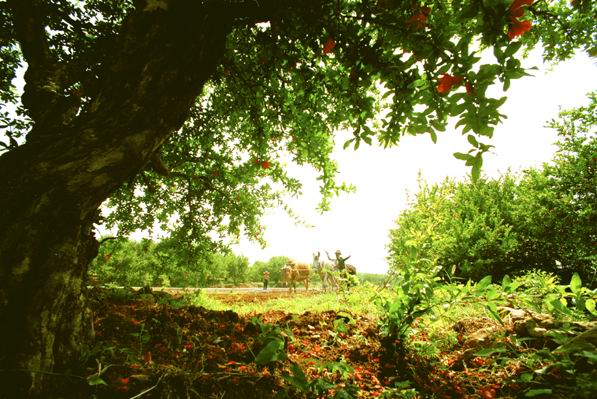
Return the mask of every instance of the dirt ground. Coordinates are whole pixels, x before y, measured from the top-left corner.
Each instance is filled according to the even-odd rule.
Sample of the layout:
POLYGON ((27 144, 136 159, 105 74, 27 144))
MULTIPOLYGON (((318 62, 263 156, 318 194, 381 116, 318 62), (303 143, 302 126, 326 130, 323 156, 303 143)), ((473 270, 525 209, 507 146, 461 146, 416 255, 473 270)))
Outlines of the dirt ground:
MULTIPOLYGON (((418 394, 410 397, 461 398, 513 398, 521 395, 514 378, 524 370, 514 364, 498 369, 487 367, 494 360, 471 355, 487 344, 465 338, 487 328, 487 321, 461 323, 454 328, 460 328, 459 340, 450 351, 440 355, 441 363, 426 357, 409 355, 397 359, 393 350, 397 344, 381 337, 378 321, 369 316, 340 312, 289 314, 282 311, 272 311, 258 315, 241 316, 231 311, 215 311, 193 306, 174 306, 176 298, 165 292, 108 294, 104 289, 91 290, 91 303, 95 338, 83 361, 84 369, 72 369, 72 378, 57 377, 57 398, 275 398, 355 398, 398 397, 397 393, 416 387, 418 394)), ((314 291, 296 293, 271 291, 212 295, 225 302, 261 302, 275 298, 319 295, 314 291)), ((420 331, 413 339, 424 343, 428 338, 425 331, 420 331)))

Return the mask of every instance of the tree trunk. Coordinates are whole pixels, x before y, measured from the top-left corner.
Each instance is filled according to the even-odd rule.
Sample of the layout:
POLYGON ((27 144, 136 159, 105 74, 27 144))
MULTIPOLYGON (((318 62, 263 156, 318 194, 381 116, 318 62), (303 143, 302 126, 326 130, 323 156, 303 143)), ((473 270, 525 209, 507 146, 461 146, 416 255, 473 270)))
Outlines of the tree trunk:
POLYGON ((86 274, 89 263, 97 253, 98 245, 93 235, 93 223, 97 221, 98 209, 102 202, 124 182, 144 167, 168 136, 181 127, 191 106, 220 61, 229 27, 224 18, 206 14, 200 8, 201 2, 171 2, 168 10, 135 10, 125 21, 120 37, 118 50, 106 64, 101 80, 102 90, 76 118, 61 126, 37 123, 29 134, 27 143, 0 157, 0 181, 2 185, 0 206, 0 398, 50 397, 51 384, 61 384, 61 374, 81 350, 83 341, 92 331, 90 318, 86 317, 84 303, 86 274))

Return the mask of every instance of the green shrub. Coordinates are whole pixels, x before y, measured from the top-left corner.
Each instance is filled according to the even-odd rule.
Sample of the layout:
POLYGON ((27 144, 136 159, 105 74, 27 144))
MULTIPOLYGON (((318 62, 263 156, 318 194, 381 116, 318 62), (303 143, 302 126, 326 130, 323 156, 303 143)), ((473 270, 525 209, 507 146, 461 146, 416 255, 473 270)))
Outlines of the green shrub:
POLYGON ((558 130, 560 139, 554 161, 538 169, 528 169, 520 177, 509 173, 498 179, 479 179, 460 182, 446 180, 440 184, 430 185, 420 183, 419 191, 408 209, 400 214, 396 221, 396 227, 390 231, 389 260, 390 266, 395 272, 413 261, 412 252, 416 252, 419 259, 425 259, 427 268, 441 267, 440 276, 447 281, 453 277, 478 280, 487 274, 498 280, 507 274, 513 275, 526 270, 536 269, 554 273, 567 282, 577 272, 589 288, 597 285, 597 255, 594 250, 594 244, 597 240, 597 155, 596 114, 597 98, 593 92, 590 105, 575 110, 562 112, 559 119, 551 122, 550 126, 558 130))

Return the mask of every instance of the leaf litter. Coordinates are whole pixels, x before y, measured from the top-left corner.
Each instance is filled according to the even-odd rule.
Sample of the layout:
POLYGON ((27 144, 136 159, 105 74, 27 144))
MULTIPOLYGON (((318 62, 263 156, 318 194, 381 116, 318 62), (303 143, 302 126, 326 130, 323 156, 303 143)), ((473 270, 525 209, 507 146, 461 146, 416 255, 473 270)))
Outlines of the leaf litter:
MULTIPOLYGON (((71 370, 73 378, 64 382, 61 397, 68 398, 285 398, 375 398, 379 397, 444 398, 512 398, 524 396, 525 386, 519 377, 529 371, 514 359, 503 361, 503 348, 512 347, 509 336, 489 327, 485 320, 454 324, 454 329, 459 338, 447 351, 426 356, 424 350, 411 351, 397 357, 396 344, 380 336, 378 320, 371 316, 345 311, 305 312, 301 314, 293 314, 278 310, 240 315, 230 310, 216 311, 200 307, 176 304, 177 297, 161 292, 146 294, 131 292, 125 295, 108 294, 105 290, 92 289, 89 303, 93 313, 94 340, 82 360, 85 368, 71 370)), ((236 294, 228 297, 235 301, 259 302, 290 294, 272 292, 271 295, 236 294)), ((413 335, 411 344, 424 347, 430 338, 422 327, 413 335)))

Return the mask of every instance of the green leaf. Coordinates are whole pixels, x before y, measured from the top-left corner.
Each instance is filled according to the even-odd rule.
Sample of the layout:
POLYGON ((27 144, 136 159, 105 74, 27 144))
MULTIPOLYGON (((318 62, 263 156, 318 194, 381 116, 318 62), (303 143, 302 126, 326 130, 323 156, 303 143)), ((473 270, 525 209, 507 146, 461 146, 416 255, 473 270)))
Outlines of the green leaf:
POLYGON ((585 301, 585 307, 589 313, 593 314, 593 315, 597 316, 596 306, 596 302, 594 299, 590 298, 585 301))
POLYGON ((578 273, 575 272, 572 277, 570 283, 570 288, 573 293, 576 293, 581 289, 582 285, 582 281, 578 273))
POLYGON ((519 41, 515 41, 510 43, 504 52, 504 58, 508 58, 512 56, 521 48, 522 44, 523 43, 519 41))
POLYGON ((436 144, 437 144, 437 135, 434 130, 430 131, 430 135, 433 143, 436 144))
POLYGON ((493 51, 496 58, 500 63, 502 63, 504 58, 504 53, 499 45, 495 45, 493 51))
POLYGON ((300 367, 296 363, 291 365, 292 376, 285 376, 285 379, 293 385, 298 391, 307 393, 309 390, 309 383, 304 373, 300 367))
POLYGON ((492 317, 502 325, 504 325, 504 324, 501 318, 498 313, 497 309, 497 305, 493 302, 489 302, 488 304, 487 302, 486 308, 489 312, 492 317))
POLYGON ((495 288, 491 287, 489 287, 486 291, 485 293, 487 300, 491 301, 496 299, 500 297, 500 295, 495 288))
POLYGON ((471 157, 471 155, 458 152, 454 152, 453 155, 454 157, 460 160, 466 161, 473 157, 471 157))
POLYGON ((487 275, 478 282, 475 286, 475 290, 478 291, 482 291, 486 289, 491 283, 492 279, 492 277, 491 275, 487 275))
POLYGON ((477 148, 479 147, 479 143, 475 137, 476 136, 470 135, 468 135, 467 138, 468 142, 473 146, 477 148))
POLYGON ((532 381, 534 377, 533 373, 525 372, 527 373, 523 373, 518 377, 518 381, 528 383, 532 381))
POLYGON ((473 165, 471 172, 472 178, 472 179, 474 182, 478 181, 480 177, 480 173, 481 169, 479 164, 475 162, 473 165))
POLYGON ((284 351, 284 341, 280 339, 273 339, 259 352, 254 361, 258 364, 265 364, 276 361, 282 361, 286 359, 286 355, 284 351))
POLYGON ((89 386, 103 385, 107 385, 107 384, 101 377, 96 374, 95 374, 88 377, 87 378, 87 382, 89 386))
POLYGON ((502 288, 504 288, 506 290, 511 286, 512 282, 511 278, 507 274, 503 276, 502 283, 502 288))
POLYGON ((547 389, 532 389, 526 392, 525 397, 533 397, 541 395, 548 395, 552 393, 552 389, 547 389))

